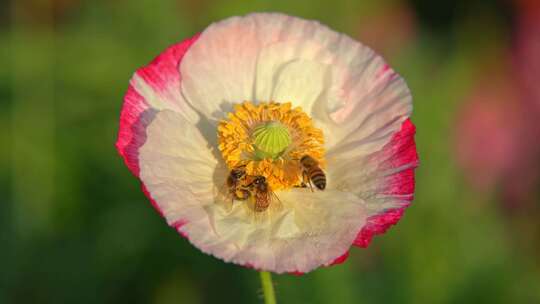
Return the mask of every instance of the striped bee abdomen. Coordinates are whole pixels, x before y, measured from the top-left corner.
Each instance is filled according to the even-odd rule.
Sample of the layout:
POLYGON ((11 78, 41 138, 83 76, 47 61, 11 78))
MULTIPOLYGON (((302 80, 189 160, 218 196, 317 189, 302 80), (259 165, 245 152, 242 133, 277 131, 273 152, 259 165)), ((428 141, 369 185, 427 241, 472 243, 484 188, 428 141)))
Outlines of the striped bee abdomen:
POLYGON ((316 187, 320 190, 324 190, 326 186, 326 178, 325 174, 320 168, 316 167, 317 168, 312 168, 312 169, 308 174, 310 179, 316 187))

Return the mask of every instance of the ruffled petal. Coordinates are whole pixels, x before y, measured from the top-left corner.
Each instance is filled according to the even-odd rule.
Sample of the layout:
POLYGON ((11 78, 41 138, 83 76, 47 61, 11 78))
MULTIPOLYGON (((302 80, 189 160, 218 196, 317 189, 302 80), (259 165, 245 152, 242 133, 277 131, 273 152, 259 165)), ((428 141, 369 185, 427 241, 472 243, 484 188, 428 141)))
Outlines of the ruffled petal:
MULTIPOLYGON (((234 249, 223 259, 241 264, 248 264, 257 269, 268 270, 279 273, 305 273, 323 265, 327 266, 341 259, 356 237, 356 233, 364 223, 356 221, 356 216, 363 218, 366 214, 364 203, 352 194, 336 191, 326 191, 322 193, 313 193, 299 190, 277 193, 283 205, 281 209, 276 211, 271 211, 269 218, 255 224, 251 221, 249 212, 244 214, 246 208, 237 204, 230 214, 221 209, 217 209, 220 215, 215 218, 223 218, 223 225, 217 225, 217 231, 219 235, 228 239, 241 240, 234 243, 242 250, 234 249), (241 227, 237 227, 238 222, 246 223, 241 227)), ((217 252, 221 252, 223 248, 215 247, 217 252)), ((210 244, 209 249, 213 249, 215 245, 210 244)))
POLYGON ((385 63, 381 58, 377 56, 365 66, 363 71, 357 71, 346 79, 345 94, 345 105, 330 115, 334 124, 327 125, 335 140, 328 144, 329 154, 344 156, 364 156, 381 150, 391 139, 394 134, 399 131, 403 123, 412 114, 412 98, 409 89, 404 80, 385 63))
POLYGON ((226 261, 279 273, 290 272, 308 272, 320 266, 343 260, 343 255, 349 248, 367 219, 366 207, 363 201, 353 194, 333 190, 315 193, 303 189, 275 193, 280 199, 274 201, 264 216, 251 211, 246 202, 235 202, 229 209, 218 194, 227 174, 226 169, 220 166, 207 141, 197 128, 176 112, 165 110, 158 113, 147 129, 147 140, 140 150, 141 179, 152 197, 158 205, 167 221, 199 249, 226 261))
MULTIPOLYGON (((318 101, 323 108, 335 107, 339 100, 340 89, 337 80, 339 68, 336 55, 318 41, 311 41, 307 39, 299 39, 295 37, 290 37, 278 42, 271 43, 261 50, 257 60, 257 66, 255 82, 255 100, 263 101, 270 100, 278 102, 291 102, 296 106, 300 106, 306 113, 313 114, 315 105, 318 101)), ((317 23, 311 23, 310 26, 315 27, 326 28, 317 23)), ((327 34, 338 35, 328 30, 327 34)))
POLYGON ((340 34, 317 22, 279 14, 256 13, 241 17, 234 17, 213 24, 207 28, 186 55, 180 67, 183 75, 182 91, 190 103, 203 115, 214 121, 222 119, 232 108, 233 104, 248 100, 256 103, 264 101, 292 102, 294 106, 300 106, 314 119, 319 127, 328 131, 327 146, 332 148, 339 143, 343 145, 360 145, 366 154, 380 150, 390 139, 391 134, 397 132, 401 124, 410 114, 412 109, 410 93, 404 81, 372 50, 347 36, 340 34))
POLYGON ((181 66, 182 74, 186 75, 182 88, 184 94, 203 115, 215 120, 221 119, 225 113, 231 111, 233 103, 239 103, 249 100, 256 103, 260 101, 291 102, 296 106, 308 108, 324 93, 329 86, 321 84, 320 78, 324 75, 324 81, 330 84, 330 66, 335 63, 340 41, 344 37, 317 22, 305 20, 280 14, 257 13, 241 17, 233 17, 211 25, 202 33, 200 38, 189 51, 181 66), (310 82, 314 77, 318 80, 310 82))
POLYGON ((400 131, 393 134, 391 141, 384 146, 382 150, 371 154, 367 156, 350 154, 346 151, 341 155, 335 155, 329 163, 328 182, 329 188, 336 188, 346 191, 350 191, 364 200, 368 209, 369 217, 368 221, 359 232, 354 244, 361 247, 367 247, 373 235, 383 233, 392 225, 397 223, 412 200, 414 192, 414 170, 418 164, 418 157, 414 139, 415 127, 408 118, 402 125, 400 131))
POLYGON ((187 50, 196 41, 197 36, 172 46, 158 56, 147 66, 136 71, 131 80, 126 94, 124 98, 124 103, 121 111, 119 131, 116 146, 117 150, 124 159, 127 166, 134 175, 139 176, 138 151, 146 138, 146 128, 153 118, 156 112, 162 109, 169 109, 177 111, 191 121, 196 121, 196 113, 190 109, 180 93, 180 85, 181 77, 178 66, 187 50))
POLYGON ((191 215, 190 221, 195 217, 205 217, 204 206, 213 203, 213 175, 218 162, 209 146, 207 141, 196 126, 190 122, 180 113, 170 110, 163 110, 158 112, 146 129, 147 139, 141 147, 139 156, 140 178, 149 195, 167 221, 169 225, 179 228, 183 227, 188 221, 185 212, 191 215))

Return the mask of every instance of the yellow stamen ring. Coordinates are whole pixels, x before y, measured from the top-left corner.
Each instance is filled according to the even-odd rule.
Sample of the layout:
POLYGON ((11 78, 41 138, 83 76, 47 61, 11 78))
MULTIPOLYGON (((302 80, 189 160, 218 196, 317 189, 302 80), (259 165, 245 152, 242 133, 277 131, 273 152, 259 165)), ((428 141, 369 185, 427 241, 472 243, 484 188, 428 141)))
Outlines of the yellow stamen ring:
POLYGON ((218 127, 218 138, 219 148, 227 166, 231 169, 244 164, 248 175, 260 175, 265 176, 272 190, 280 190, 287 189, 300 184, 302 180, 301 168, 298 160, 305 155, 309 155, 317 160, 324 167, 324 139, 322 131, 314 127, 311 118, 299 107, 291 108, 291 103, 262 103, 255 105, 250 102, 245 102, 235 106, 235 111, 228 114, 228 120, 221 121, 218 127))

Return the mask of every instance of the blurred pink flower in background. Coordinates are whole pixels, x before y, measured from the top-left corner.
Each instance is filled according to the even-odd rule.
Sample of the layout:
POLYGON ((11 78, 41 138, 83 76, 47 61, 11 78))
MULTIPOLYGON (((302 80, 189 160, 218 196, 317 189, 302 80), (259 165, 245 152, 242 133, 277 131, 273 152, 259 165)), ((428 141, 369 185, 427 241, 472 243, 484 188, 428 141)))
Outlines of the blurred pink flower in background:
POLYGON ((465 172, 467 178, 474 188, 482 192, 497 191, 507 207, 518 207, 533 201, 538 194, 535 190, 540 180, 540 86, 536 83, 540 72, 540 1, 518 1, 518 17, 512 46, 502 60, 498 60, 482 72, 483 79, 479 79, 464 102, 457 116, 457 131, 455 138, 458 162, 465 172))
POLYGON ((476 85, 458 113, 455 141, 456 152, 458 162, 465 172, 466 177, 473 187, 482 192, 491 192, 497 190, 503 195, 508 206, 518 205, 529 199, 528 195, 532 194, 538 178, 537 158, 539 146, 538 141, 534 140, 535 130, 530 127, 538 117, 534 117, 527 109, 526 104, 521 99, 516 86, 510 79, 493 81, 493 75, 488 73, 489 77, 476 85))
POLYGON ((457 127, 455 136, 458 162, 463 167, 468 178, 472 185, 481 191, 490 191, 512 167, 520 157, 519 152, 521 148, 518 134, 522 128, 519 106, 514 88, 510 81, 503 79, 493 82, 492 73, 486 73, 489 77, 480 81, 473 89, 458 112, 457 127))

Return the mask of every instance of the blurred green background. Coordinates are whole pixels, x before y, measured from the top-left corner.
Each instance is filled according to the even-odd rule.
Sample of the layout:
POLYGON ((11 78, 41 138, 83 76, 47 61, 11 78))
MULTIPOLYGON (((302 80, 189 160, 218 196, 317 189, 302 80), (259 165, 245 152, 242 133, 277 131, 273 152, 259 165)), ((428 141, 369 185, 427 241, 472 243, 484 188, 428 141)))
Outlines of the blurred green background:
POLYGON ((368 250, 353 249, 347 262, 339 266, 319 269, 305 276, 274 275, 280 303, 540 303, 540 188, 540 88, 536 80, 540 73, 540 1, 464 1, 314 1, 164 0, 160 1, 0 0, 0 303, 262 303, 257 272, 225 263, 199 252, 164 223, 145 198, 136 179, 129 172, 114 148, 122 99, 132 73, 170 45, 200 31, 213 21, 254 11, 278 11, 320 21, 367 44, 380 53, 407 81, 414 96, 414 114, 421 165, 417 171, 416 199, 400 223, 382 237, 376 237, 368 250))

